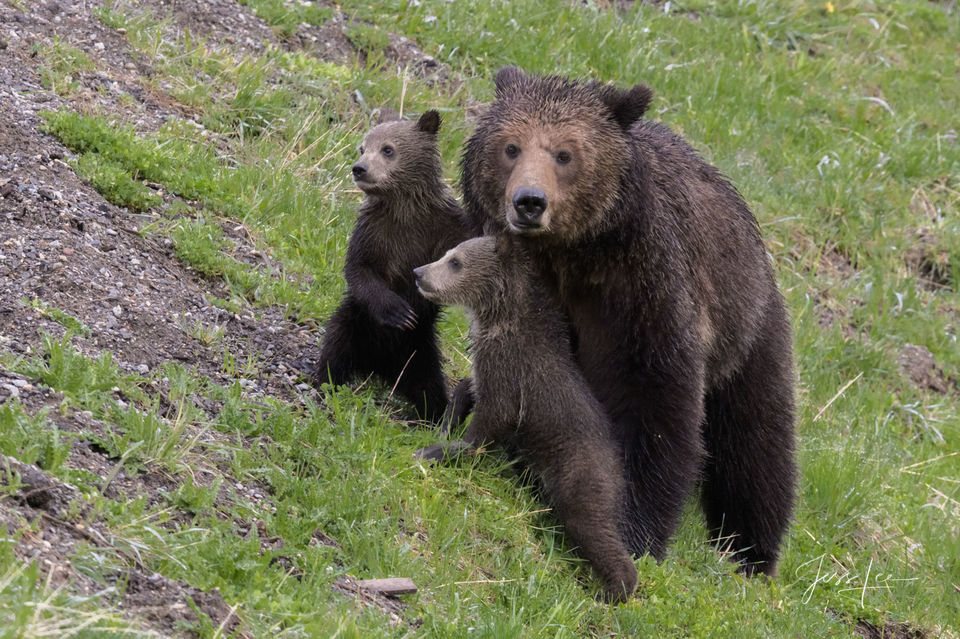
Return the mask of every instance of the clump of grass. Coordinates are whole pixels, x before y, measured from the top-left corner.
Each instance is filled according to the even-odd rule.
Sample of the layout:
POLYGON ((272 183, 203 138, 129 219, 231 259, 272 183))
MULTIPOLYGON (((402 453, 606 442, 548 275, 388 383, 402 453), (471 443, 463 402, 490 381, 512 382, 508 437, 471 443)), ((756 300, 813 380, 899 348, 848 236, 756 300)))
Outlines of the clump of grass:
MULTIPOLYGON (((4 630, 4 636, 15 637, 75 637, 79 639, 106 638, 155 637, 160 635, 134 627, 109 606, 105 607, 99 596, 83 596, 70 594, 64 587, 53 587, 50 578, 44 575, 38 562, 26 562, 14 555, 9 544, 3 543, 0 547, 0 622, 4 630)), ((5 527, 0 528, 0 539, 10 540, 5 527)))
POLYGON ((68 332, 61 340, 47 334, 43 335, 41 347, 34 357, 20 360, 16 367, 17 371, 67 395, 85 408, 102 406, 116 390, 121 390, 129 396, 136 397, 141 396, 136 384, 137 376, 124 374, 117 366, 110 352, 106 351, 91 359, 84 356, 75 349, 71 343, 72 335, 68 332))
POLYGON ((59 324, 74 334, 89 336, 91 333, 91 329, 85 325, 82 321, 66 312, 54 306, 50 305, 38 298, 30 300, 25 299, 21 301, 39 312, 42 316, 59 324))
POLYGON ((72 163, 79 176, 85 179, 110 202, 118 206, 125 207, 133 211, 146 211, 163 203, 163 199, 140 182, 136 181, 122 165, 106 158, 102 154, 90 152, 84 154, 72 163))
POLYGON ((331 18, 333 14, 333 8, 323 7, 316 3, 282 0, 240 0, 240 3, 252 9, 255 14, 271 25, 280 37, 288 38, 296 33, 298 26, 302 23, 314 25, 321 25, 331 18))
POLYGON ((31 51, 32 55, 40 57, 41 61, 39 72, 41 82, 45 88, 51 89, 61 96, 67 96, 75 92, 79 86, 77 79, 80 73, 94 68, 94 63, 85 52, 70 44, 65 42, 58 36, 54 36, 52 42, 46 43, 41 42, 34 45, 31 51))
POLYGON ((359 50, 368 55, 382 53, 389 44, 389 39, 386 31, 375 24, 369 24, 358 22, 354 22, 347 26, 343 31, 353 45, 359 50))
POLYGON ((12 456, 24 463, 37 465, 49 472, 56 472, 63 464, 69 455, 70 449, 70 439, 59 431, 47 418, 48 410, 44 409, 32 416, 28 414, 18 400, 14 399, 0 404, 0 452, 6 455, 12 456))
POLYGON ((173 506, 196 515, 204 514, 213 506, 222 483, 222 477, 217 477, 209 487, 194 483, 193 477, 188 474, 182 484, 173 492, 164 495, 173 506))

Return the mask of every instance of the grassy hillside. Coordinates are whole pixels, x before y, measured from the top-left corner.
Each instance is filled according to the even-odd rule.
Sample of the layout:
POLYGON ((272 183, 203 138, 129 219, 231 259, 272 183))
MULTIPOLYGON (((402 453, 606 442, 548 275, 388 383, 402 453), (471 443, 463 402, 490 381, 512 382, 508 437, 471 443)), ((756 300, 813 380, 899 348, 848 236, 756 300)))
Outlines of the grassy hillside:
MULTIPOLYGON (((77 208, 117 212, 79 229, 43 193, 12 164, 0 188, 49 207, 34 215, 24 203, 0 227, 5 258, 31 261, 50 278, 45 251, 61 254, 68 273, 84 247, 25 253, 19 237, 63 227, 118 247, 88 253, 112 274, 132 263, 123 250, 174 274, 186 293, 109 293, 111 275, 90 269, 61 287, 39 277, 5 289, 0 363, 7 400, 0 407, 0 449, 8 460, 0 495, 0 636, 403 637, 752 636, 960 637, 960 124, 960 11, 954 2, 489 2, 477 0, 318 4, 271 0, 216 1, 193 13, 157 2, 87 3, 67 16, 8 0, 1 15, 24 38, 9 40, 9 95, 0 169, 21 143, 52 145, 47 158, 76 183, 77 208), (411 453, 438 436, 401 419, 408 411, 377 383, 313 392, 296 379, 296 336, 309 356, 343 290, 342 261, 359 196, 347 171, 374 109, 385 105, 411 114, 437 107, 443 115, 441 150, 451 180, 475 110, 492 98, 491 76, 503 64, 652 86, 657 93, 649 116, 670 125, 733 179, 756 214, 794 321, 797 366, 800 498, 776 580, 744 579, 710 546, 700 512, 692 503, 663 564, 641 558, 637 597, 620 607, 602 605, 590 569, 566 546, 555 520, 497 453, 483 454, 448 467, 425 467, 411 453), (398 604, 351 593, 345 578, 412 577, 421 590, 398 604), (152 574, 177 591, 183 614, 172 621, 137 599, 152 574), (43 468, 54 497, 38 506, 14 460, 43 468), (169 309, 170 325, 126 320, 145 299, 169 309)), ((465 318, 451 311, 442 327, 451 378, 469 371, 465 318)))

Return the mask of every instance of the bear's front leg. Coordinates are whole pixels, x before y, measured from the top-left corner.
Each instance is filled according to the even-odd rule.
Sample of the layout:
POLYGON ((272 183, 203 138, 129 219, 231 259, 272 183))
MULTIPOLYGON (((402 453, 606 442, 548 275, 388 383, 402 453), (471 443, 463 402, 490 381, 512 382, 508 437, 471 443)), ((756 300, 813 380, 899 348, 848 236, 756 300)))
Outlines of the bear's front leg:
POLYGON ((471 377, 465 377, 458 383, 453 392, 453 396, 443 417, 441 432, 446 436, 452 429, 461 425, 472 411, 474 407, 475 399, 473 389, 473 381, 471 377))
POLYGON ((460 440, 452 440, 443 442, 419 449, 413 453, 417 459, 436 462, 447 463, 456 460, 463 454, 474 449, 472 445, 467 442, 460 440))

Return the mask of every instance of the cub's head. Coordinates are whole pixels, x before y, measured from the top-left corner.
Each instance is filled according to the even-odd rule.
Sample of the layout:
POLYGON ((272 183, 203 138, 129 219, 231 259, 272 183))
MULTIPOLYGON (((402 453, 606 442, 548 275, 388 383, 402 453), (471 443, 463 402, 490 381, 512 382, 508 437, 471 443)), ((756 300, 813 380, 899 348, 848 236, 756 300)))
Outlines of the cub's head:
POLYGON ((383 121, 369 131, 359 149, 360 159, 352 166, 352 175, 357 186, 366 194, 381 195, 391 192, 412 190, 425 185, 432 185, 443 177, 436 136, 442 120, 436 110, 427 110, 415 121, 383 121))
POLYGON ((465 241, 448 251, 441 259, 413 270, 416 283, 422 295, 427 299, 439 304, 463 306, 472 311, 479 311, 490 305, 498 303, 501 297, 507 275, 504 271, 497 245, 497 238, 493 236, 485 236, 465 241))
POLYGON ((496 100, 481 118, 462 159, 462 188, 470 215, 516 234, 539 235, 559 241, 574 241, 588 233, 602 230, 616 202, 620 185, 630 165, 629 127, 644 114, 652 98, 652 91, 641 83, 626 91, 609 84, 573 81, 559 76, 531 76, 514 67, 505 67, 496 76, 496 100))

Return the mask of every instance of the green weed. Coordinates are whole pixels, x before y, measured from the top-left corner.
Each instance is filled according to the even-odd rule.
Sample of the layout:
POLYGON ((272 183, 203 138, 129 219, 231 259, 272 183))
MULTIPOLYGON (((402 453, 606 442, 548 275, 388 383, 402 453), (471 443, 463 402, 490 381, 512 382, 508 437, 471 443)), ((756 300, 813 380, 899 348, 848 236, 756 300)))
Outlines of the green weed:
POLYGON ((70 453, 70 435, 62 433, 47 418, 48 410, 43 410, 32 416, 26 412, 18 400, 13 399, 0 404, 0 451, 5 455, 11 456, 27 464, 35 464, 53 474, 63 465, 70 453))
POLYGON ((33 56, 39 56, 41 62, 39 73, 43 86, 63 96, 67 96, 75 92, 79 87, 78 77, 81 72, 92 70, 94 66, 93 62, 85 52, 65 42, 59 36, 55 36, 50 43, 38 43, 33 46, 31 52, 33 56))
POLYGON ((91 330, 82 321, 62 310, 46 303, 38 298, 30 300, 24 299, 22 302, 37 311, 40 315, 57 323, 64 327, 71 333, 86 336, 91 335, 91 330))
POLYGON ((107 159, 97 153, 86 153, 71 163, 79 175, 85 179, 110 202, 118 206, 126 207, 133 211, 144 211, 162 204, 163 199, 143 184, 133 179, 130 173, 119 164, 107 159))

